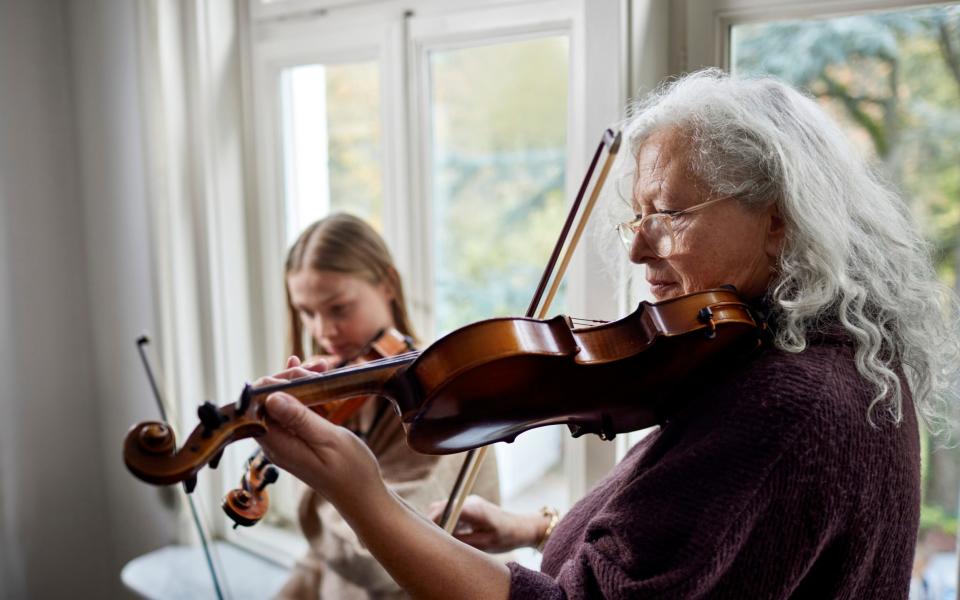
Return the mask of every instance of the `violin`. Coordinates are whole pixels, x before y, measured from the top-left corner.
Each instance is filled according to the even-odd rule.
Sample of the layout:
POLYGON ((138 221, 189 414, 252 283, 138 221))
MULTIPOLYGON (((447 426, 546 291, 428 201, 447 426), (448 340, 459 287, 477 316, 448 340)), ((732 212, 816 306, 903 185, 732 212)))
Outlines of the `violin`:
POLYGON ((265 410, 266 397, 277 391, 286 391, 314 410, 362 396, 377 395, 388 399, 401 419, 409 447, 424 454, 450 454, 512 439, 525 430, 548 425, 567 424, 574 436, 592 432, 608 440, 617 434, 656 424, 678 381, 687 381, 720 358, 745 356, 760 344, 760 328, 749 307, 732 289, 720 288, 689 294, 656 303, 641 302, 635 311, 621 320, 577 329, 566 315, 544 320, 529 318, 497 318, 477 322, 453 331, 420 352, 406 352, 396 356, 278 384, 244 388, 237 403, 199 411, 201 422, 178 450, 171 428, 160 422, 144 422, 131 428, 124 441, 124 460, 132 474, 149 483, 164 484, 192 480, 204 465, 217 462, 227 443, 265 434, 269 427, 265 410))
POLYGON ((207 402, 198 409, 199 424, 179 449, 171 428, 164 422, 143 422, 132 427, 124 439, 124 461, 137 478, 156 485, 184 481, 188 491, 195 485, 197 473, 206 463, 215 468, 226 445, 238 439, 263 435, 269 427, 264 406, 269 394, 283 390, 313 408, 368 394, 386 397, 400 416, 410 448, 424 453, 447 454, 469 449, 441 522, 448 529, 453 526, 489 443, 512 440, 521 432, 546 425, 566 424, 575 436, 593 432, 609 440, 616 434, 653 425, 678 384, 709 366, 750 353, 759 345, 761 328, 748 307, 732 289, 712 289, 656 303, 642 302, 631 315, 610 323, 578 329, 567 316, 543 320, 621 144, 621 133, 605 129, 524 318, 496 318, 470 324, 443 337, 422 352, 410 352, 357 366, 283 383, 254 388, 247 384, 236 403, 219 407, 207 402), (574 230, 573 225, 604 148, 608 155, 574 230))
MULTIPOLYGON (((261 520, 269 508, 269 497, 266 487, 277 480, 280 472, 258 448, 247 460, 247 469, 243 476, 239 487, 228 492, 223 499, 222 508, 234 523, 234 529, 238 526, 253 526, 261 520)), ((414 349, 412 339, 393 328, 380 330, 355 356, 347 358, 335 365, 333 369, 339 369, 350 365, 373 361, 395 356, 414 349)), ((370 396, 361 396, 337 400, 313 406, 313 410, 334 424, 343 425, 362 408, 370 396)))

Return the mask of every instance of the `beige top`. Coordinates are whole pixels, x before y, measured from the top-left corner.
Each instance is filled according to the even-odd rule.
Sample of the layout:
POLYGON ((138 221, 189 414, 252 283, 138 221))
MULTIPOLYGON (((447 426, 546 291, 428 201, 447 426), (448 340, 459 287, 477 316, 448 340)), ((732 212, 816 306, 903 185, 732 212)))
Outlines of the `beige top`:
MULTIPOLYGON (((278 597, 285 600, 344 599, 395 599, 408 597, 374 558, 334 508, 312 489, 307 489, 301 499, 298 514, 301 527, 310 545, 307 555, 298 561, 278 597)), ((370 431, 365 440, 376 457, 385 483, 410 506, 422 514, 432 502, 448 499, 463 461, 465 454, 441 456, 419 454, 408 448, 400 420, 385 400, 367 402, 361 410, 347 425, 356 432, 370 431)), ((494 453, 490 452, 482 467, 472 492, 496 503, 500 501, 497 468, 494 453)))

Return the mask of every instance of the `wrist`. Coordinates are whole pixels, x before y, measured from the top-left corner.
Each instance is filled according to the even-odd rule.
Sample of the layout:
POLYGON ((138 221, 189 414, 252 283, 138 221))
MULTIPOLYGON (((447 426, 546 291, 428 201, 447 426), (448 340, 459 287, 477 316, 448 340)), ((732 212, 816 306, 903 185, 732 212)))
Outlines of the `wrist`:
POLYGON ((553 507, 544 506, 540 510, 537 521, 537 525, 536 532, 531 546, 541 553, 544 547, 559 521, 559 513, 557 509, 553 507))
POLYGON ((406 510, 402 500, 391 491, 382 481, 375 482, 380 485, 365 486, 363 491, 356 491, 346 495, 328 499, 347 523, 358 535, 373 525, 375 531, 378 526, 374 523, 388 515, 395 515, 406 510))

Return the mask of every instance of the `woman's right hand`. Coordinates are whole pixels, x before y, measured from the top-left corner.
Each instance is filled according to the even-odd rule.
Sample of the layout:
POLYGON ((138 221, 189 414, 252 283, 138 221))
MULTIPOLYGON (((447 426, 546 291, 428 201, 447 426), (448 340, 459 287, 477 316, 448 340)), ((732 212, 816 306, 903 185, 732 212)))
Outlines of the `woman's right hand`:
MULTIPOLYGON (((482 551, 496 553, 509 551, 517 548, 537 545, 546 528, 543 515, 523 515, 509 512, 479 496, 470 495, 465 500, 454 535, 458 539, 482 551)), ((431 503, 427 516, 435 522, 439 521, 446 503, 442 501, 431 503)))

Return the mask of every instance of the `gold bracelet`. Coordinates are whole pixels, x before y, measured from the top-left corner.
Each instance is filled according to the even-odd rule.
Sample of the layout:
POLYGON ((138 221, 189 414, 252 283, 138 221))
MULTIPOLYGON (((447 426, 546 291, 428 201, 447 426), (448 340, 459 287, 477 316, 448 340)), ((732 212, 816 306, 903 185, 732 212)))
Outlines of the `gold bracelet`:
POLYGON ((542 552, 548 540, 558 523, 560 518, 557 508, 545 506, 540 509, 540 515, 550 518, 548 524, 538 542, 536 546, 537 551, 542 552))

